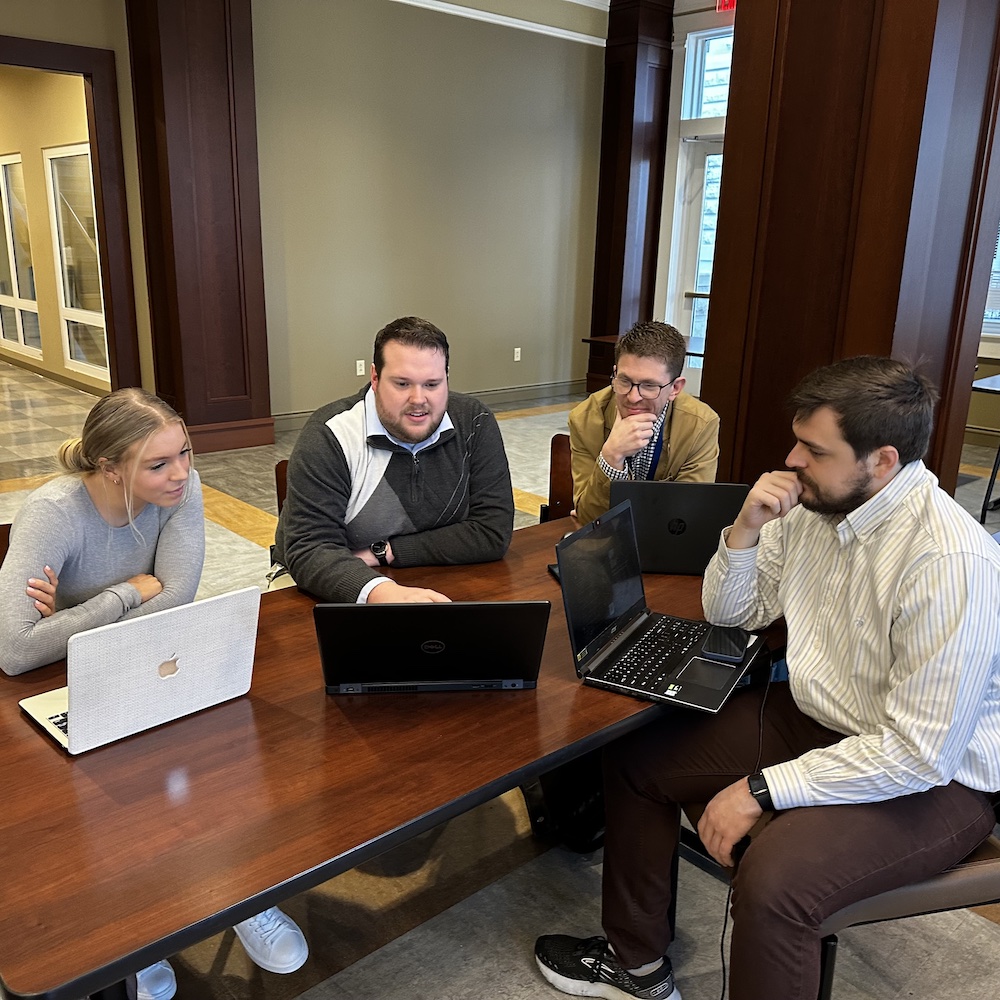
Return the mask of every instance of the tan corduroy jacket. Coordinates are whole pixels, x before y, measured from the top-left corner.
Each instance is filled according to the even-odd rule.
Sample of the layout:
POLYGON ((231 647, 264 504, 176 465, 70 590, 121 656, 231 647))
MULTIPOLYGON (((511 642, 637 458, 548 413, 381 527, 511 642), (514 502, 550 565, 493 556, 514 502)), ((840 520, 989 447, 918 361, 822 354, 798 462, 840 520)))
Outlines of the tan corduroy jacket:
MULTIPOLYGON (((719 417, 708 405, 682 391, 671 404, 664 425, 664 444, 654 475, 656 481, 713 482, 716 475, 719 453, 719 417)), ((568 418, 571 442, 574 503, 578 519, 585 524, 608 510, 610 502, 610 482, 598 463, 598 456, 615 423, 617 411, 613 390, 610 386, 593 394, 571 411, 568 418)))

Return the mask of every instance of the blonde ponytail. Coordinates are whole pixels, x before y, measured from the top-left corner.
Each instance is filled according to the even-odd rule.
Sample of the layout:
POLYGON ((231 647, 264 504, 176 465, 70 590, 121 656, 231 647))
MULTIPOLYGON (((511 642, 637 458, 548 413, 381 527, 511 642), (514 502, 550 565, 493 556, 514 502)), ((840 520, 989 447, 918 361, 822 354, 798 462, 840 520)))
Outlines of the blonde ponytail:
POLYGON ((79 474, 95 471, 96 467, 84 454, 82 438, 77 437, 65 441, 58 450, 57 458, 62 468, 68 473, 79 474))

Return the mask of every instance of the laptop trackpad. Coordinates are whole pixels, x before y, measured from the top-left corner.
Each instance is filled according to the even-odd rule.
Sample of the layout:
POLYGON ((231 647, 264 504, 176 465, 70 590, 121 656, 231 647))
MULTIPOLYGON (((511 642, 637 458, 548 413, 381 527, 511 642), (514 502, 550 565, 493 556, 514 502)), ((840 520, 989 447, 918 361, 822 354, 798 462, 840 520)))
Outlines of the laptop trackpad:
POLYGON ((711 661, 700 657, 693 657, 675 676, 673 680, 695 685, 712 690, 721 690, 733 681, 734 666, 715 661, 711 661))

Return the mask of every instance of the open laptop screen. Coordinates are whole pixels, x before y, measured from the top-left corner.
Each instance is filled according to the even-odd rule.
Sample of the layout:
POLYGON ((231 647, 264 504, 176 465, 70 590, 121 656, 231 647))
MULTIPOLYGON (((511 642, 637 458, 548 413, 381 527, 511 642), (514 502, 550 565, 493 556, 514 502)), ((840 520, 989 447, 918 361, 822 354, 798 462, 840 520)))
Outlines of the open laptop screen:
POLYGON ((578 670, 605 645, 609 638, 629 624, 646 609, 646 604, 630 502, 625 501, 558 543, 556 549, 565 610, 574 657, 578 670))

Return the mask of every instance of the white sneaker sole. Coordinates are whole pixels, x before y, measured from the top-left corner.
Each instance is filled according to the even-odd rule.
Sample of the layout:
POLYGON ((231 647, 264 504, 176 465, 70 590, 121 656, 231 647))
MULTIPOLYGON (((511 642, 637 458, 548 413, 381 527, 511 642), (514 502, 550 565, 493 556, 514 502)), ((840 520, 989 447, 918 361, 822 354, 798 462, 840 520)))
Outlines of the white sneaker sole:
MULTIPOLYGON (((547 966, 536 956, 536 963, 543 977, 555 988, 565 993, 576 996, 605 998, 605 1000, 635 1000, 634 994, 626 993, 613 985, 605 982, 589 982, 571 979, 562 976, 547 966)), ((674 989, 668 994, 664 994, 656 1000, 683 1000, 675 982, 674 989)))

